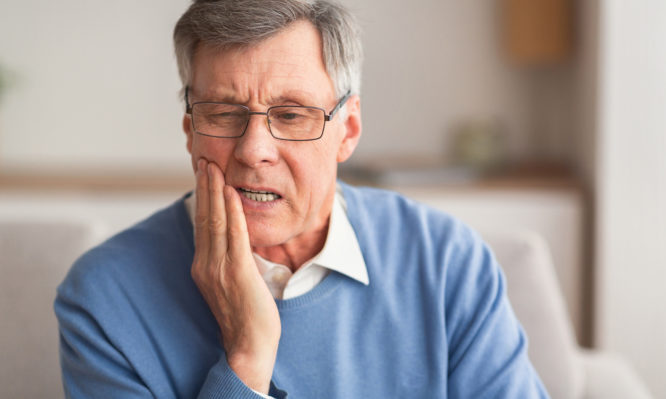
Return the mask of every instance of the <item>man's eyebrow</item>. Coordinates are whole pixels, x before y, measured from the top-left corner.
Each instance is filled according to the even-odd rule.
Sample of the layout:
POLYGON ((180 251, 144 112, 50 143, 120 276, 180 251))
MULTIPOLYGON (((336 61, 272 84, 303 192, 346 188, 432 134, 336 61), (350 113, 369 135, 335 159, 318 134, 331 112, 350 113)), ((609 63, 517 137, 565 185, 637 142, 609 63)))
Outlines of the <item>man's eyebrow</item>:
POLYGON ((308 92, 300 90, 292 90, 275 97, 272 97, 269 102, 273 105, 277 105, 287 103, 296 103, 301 105, 314 106, 318 106, 319 101, 318 96, 308 92))

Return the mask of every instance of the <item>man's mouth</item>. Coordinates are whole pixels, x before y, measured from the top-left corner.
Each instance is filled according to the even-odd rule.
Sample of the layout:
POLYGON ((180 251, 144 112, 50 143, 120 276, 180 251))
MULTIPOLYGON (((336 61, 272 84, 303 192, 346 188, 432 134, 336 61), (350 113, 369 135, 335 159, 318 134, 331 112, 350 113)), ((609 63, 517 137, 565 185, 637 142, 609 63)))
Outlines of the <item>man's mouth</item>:
POLYGON ((274 201, 281 198, 281 196, 275 193, 267 191, 256 191, 243 188, 238 188, 238 190, 242 195, 251 200, 259 202, 267 202, 274 201))

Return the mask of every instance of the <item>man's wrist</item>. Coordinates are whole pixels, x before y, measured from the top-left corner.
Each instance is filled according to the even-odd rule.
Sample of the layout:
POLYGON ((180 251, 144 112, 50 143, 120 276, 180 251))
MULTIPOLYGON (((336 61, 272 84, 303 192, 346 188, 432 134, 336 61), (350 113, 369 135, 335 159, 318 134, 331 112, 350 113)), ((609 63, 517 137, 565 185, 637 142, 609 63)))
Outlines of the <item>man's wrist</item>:
POLYGON ((269 393, 272 374, 275 360, 275 356, 270 359, 266 358, 262 359, 256 356, 249 356, 236 354, 227 356, 227 361, 229 366, 244 384, 257 393, 265 395, 269 393))

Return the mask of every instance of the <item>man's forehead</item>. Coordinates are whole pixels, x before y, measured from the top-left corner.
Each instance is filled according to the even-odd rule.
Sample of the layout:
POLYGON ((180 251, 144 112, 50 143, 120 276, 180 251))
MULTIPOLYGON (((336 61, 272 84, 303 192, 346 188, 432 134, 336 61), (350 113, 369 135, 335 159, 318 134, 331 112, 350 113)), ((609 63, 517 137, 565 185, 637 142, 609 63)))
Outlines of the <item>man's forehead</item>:
POLYGON ((324 66, 319 33, 310 24, 299 24, 253 46, 226 48, 202 45, 198 48, 194 58, 192 88, 194 97, 211 101, 233 101, 237 103, 244 103, 257 96, 257 101, 274 104, 286 101, 301 103, 321 102, 334 92, 332 82, 324 66))
POLYGON ((275 101, 284 100, 315 99, 322 94, 321 80, 328 77, 327 73, 316 69, 308 68, 303 68, 299 65, 278 60, 259 63, 241 63, 227 64, 222 61, 218 64, 213 61, 203 60, 202 68, 197 68, 193 80, 193 86, 194 94, 212 100, 221 101, 232 99, 242 102, 249 96, 256 95, 268 100, 275 101))

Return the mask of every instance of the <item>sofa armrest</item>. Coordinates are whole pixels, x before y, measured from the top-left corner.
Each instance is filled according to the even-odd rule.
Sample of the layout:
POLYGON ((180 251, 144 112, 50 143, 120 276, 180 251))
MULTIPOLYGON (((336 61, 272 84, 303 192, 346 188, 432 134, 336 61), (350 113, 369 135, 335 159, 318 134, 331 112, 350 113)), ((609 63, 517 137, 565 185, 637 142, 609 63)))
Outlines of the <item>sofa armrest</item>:
POLYGON ((622 399, 626 398, 639 399, 650 399, 652 396, 645 385, 634 371, 625 360, 616 355, 608 353, 582 349, 579 352, 579 357, 583 367, 585 376, 584 389, 584 399, 622 399))
POLYGON ((528 337, 528 354, 552 399, 562 399, 579 398, 583 390, 583 370, 576 356, 578 349, 574 336, 573 328, 568 316, 562 295, 558 285, 549 249, 544 239, 535 233, 527 231, 504 231, 500 232, 485 232, 483 236, 491 247, 503 269, 507 280, 507 293, 512 306, 528 337))

